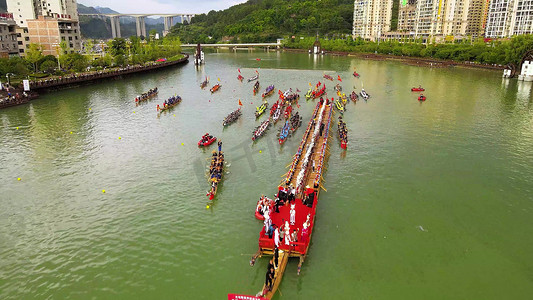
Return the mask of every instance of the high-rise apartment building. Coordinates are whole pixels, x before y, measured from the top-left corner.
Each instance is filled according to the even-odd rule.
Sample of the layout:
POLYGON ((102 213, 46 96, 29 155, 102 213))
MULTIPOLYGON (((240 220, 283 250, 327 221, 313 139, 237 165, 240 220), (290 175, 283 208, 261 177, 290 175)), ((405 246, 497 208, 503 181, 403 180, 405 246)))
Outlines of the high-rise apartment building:
POLYGON ((13 14, 15 20, 18 26, 22 28, 19 32, 26 30, 27 34, 20 34, 19 41, 26 45, 30 43, 37 43, 42 45, 44 55, 56 55, 60 42, 65 42, 69 50, 81 50, 81 38, 76 0, 7 0, 7 7, 9 12, 13 14))
POLYGON ((18 54, 18 47, 16 29, 16 24, 11 14, 7 13, 0 13, 0 57, 4 58, 9 56, 18 54))
POLYGON ((466 35, 475 38, 479 37, 484 35, 485 31, 488 12, 489 4, 490 0, 471 0, 468 12, 467 24, 466 31, 466 35))
POLYGON ((416 6, 417 0, 398 0, 399 2, 398 26, 398 32, 415 32, 416 6))
POLYGON ((492 38, 510 37, 510 36, 522 34, 529 34, 533 33, 533 0, 492 0, 490 3, 486 24, 485 36, 492 38))
POLYGON ((354 38, 360 37, 369 40, 376 40, 380 38, 380 36, 386 32, 390 31, 392 12, 393 0, 356 0, 354 3, 354 10, 353 29, 352 34, 354 38))

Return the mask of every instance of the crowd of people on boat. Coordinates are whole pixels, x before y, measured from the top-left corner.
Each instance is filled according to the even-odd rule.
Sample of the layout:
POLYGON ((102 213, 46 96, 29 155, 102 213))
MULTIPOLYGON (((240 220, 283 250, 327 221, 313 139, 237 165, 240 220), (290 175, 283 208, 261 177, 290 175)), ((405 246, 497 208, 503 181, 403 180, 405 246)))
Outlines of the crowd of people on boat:
POLYGON ((266 119, 268 120, 263 121, 260 125, 256 127, 252 133, 252 140, 254 141, 265 134, 266 130, 270 127, 270 119, 266 119))
POLYGON ((240 108, 232 112, 227 116, 225 118, 223 121, 223 126, 226 126, 231 124, 235 122, 242 114, 240 108))
POLYGON ((18 93, 19 92, 12 93, 8 90, 6 95, 2 97, 0 97, 0 108, 5 107, 16 105, 28 102, 29 100, 29 96, 26 92, 22 92, 22 94, 18 93))
POLYGON ((224 165, 224 155, 222 151, 221 152, 222 143, 220 140, 218 143, 218 151, 213 151, 211 162, 209 170, 209 181, 211 184, 211 189, 208 195, 213 197, 216 193, 216 190, 218 185, 222 178, 223 169, 224 165))
POLYGON ((180 96, 179 96, 173 95, 175 96, 172 96, 166 100, 165 100, 163 104, 163 108, 160 108, 159 103, 157 106, 157 110, 165 110, 170 108, 180 103, 182 99, 180 96))
POLYGON ((338 130, 339 138, 341 141, 341 147, 345 149, 348 141, 348 131, 346 125, 347 124, 343 121, 342 116, 339 116, 338 126, 338 130))
POLYGON ((265 90, 265 91, 262 95, 263 98, 269 96, 273 94, 274 90, 274 85, 269 85, 265 90))
POLYGON ((297 111, 295 114, 291 116, 290 121, 290 126, 292 131, 293 131, 299 127, 302 123, 302 118, 297 111))
POLYGON ((144 93, 143 93, 135 98, 135 102, 145 101, 154 96, 158 93, 158 88, 156 87, 152 89, 151 89, 144 93))
POLYGON ((254 95, 259 91, 260 84, 258 80, 254 85, 253 89, 254 95))

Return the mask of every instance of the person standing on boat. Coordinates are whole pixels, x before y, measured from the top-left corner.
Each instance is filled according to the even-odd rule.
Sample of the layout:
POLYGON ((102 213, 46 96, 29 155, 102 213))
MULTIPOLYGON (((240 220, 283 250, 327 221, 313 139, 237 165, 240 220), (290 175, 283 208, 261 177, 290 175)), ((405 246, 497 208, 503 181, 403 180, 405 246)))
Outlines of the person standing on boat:
POLYGON ((274 232, 274 241, 276 249, 279 247, 280 240, 280 236, 279 229, 278 230, 277 226, 273 226, 275 227, 274 232))
POLYGON ((265 282, 265 286, 269 291, 272 290, 272 286, 275 272, 273 265, 271 268, 269 265, 269 267, 266 274, 265 282))
POLYGON ((277 269, 278 267, 279 251, 279 247, 275 247, 274 252, 274 268, 277 269))
POLYGON ((285 241, 285 245, 290 247, 291 240, 290 231, 290 227, 288 221, 286 221, 285 224, 285 232, 284 237, 285 241))
POLYGON ((293 225, 295 224, 295 215, 296 211, 295 210, 295 205, 297 204, 291 204, 290 213, 290 224, 293 225))

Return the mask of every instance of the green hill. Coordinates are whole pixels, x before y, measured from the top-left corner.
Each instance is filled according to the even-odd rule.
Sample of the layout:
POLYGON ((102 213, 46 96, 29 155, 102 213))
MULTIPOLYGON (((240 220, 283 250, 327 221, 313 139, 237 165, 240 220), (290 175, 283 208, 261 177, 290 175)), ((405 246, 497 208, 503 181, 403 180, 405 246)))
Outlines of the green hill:
POLYGON ((245 3, 233 6, 225 10, 219 11, 211 11, 207 14, 196 15, 191 21, 190 25, 177 24, 171 29, 171 34, 179 36, 182 42, 191 43, 199 42, 204 43, 211 43, 223 40, 228 40, 244 42, 260 42, 273 41, 282 36, 297 34, 313 35, 317 33, 325 35, 351 34, 353 19, 353 0, 250 0, 245 3))

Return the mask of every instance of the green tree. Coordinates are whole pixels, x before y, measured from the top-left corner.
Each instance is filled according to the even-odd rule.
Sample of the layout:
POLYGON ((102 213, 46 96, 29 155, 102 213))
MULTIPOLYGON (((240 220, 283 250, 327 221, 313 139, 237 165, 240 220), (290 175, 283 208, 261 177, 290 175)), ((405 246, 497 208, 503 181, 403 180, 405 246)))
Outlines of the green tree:
POLYGON ((37 70, 38 63, 43 57, 42 52, 42 48, 39 44, 31 43, 29 46, 28 50, 26 52, 26 60, 32 64, 35 73, 37 70))
POLYGON ((40 71, 48 73, 53 73, 55 69, 58 65, 53 61, 49 60, 45 60, 45 61, 41 63, 39 67, 40 71))

